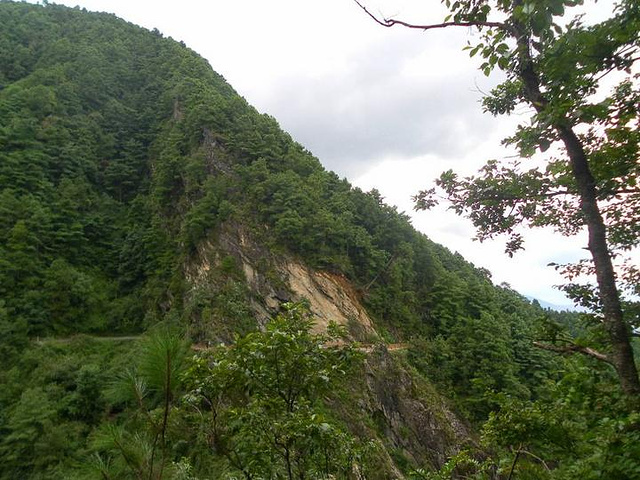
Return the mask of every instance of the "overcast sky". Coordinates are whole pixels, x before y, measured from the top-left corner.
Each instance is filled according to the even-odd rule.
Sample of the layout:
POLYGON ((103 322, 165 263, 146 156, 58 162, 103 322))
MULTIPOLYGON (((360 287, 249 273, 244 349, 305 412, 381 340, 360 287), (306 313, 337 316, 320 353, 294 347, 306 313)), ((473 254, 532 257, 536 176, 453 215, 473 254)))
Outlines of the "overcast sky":
MULTIPOLYGON (((506 282, 523 294, 557 304, 569 303, 553 286, 563 280, 546 264, 584 257, 585 237, 566 239, 549 232, 540 231, 527 235, 527 250, 510 259, 503 253, 503 241, 473 242, 474 230, 468 221, 442 209, 414 214, 410 197, 433 182, 439 173, 450 168, 462 173, 474 173, 488 158, 502 159, 514 153, 500 148, 500 140, 509 134, 515 123, 523 118, 495 118, 481 112, 481 95, 501 79, 485 77, 475 69, 479 63, 460 50, 468 40, 474 41, 473 32, 466 29, 423 32, 401 29, 386 29, 374 23, 352 0, 175 0, 66 0, 55 2, 71 6, 78 5, 92 11, 109 11, 124 19, 182 41, 205 58, 243 96, 260 111, 274 116, 285 130, 317 156, 325 166, 366 190, 377 188, 388 201, 412 216, 414 226, 436 241, 461 254, 476 265, 491 270, 495 283, 506 282)), ((445 17, 439 0, 364 0, 372 11, 418 22, 440 21, 445 17)))

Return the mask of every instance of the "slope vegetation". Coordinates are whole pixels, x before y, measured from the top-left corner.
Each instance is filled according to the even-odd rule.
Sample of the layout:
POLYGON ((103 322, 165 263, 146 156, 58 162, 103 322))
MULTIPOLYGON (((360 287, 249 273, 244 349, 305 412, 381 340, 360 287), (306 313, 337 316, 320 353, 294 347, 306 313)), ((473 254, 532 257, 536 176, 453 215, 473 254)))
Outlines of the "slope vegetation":
MULTIPOLYGON (((322 167, 318 160, 279 128, 276 120, 253 109, 197 54, 177 42, 110 16, 57 6, 2 2, 0 6, 0 239, 0 349, 9 366, 0 376, 6 387, 0 397, 0 449, 7 478, 30 474, 38 478, 68 478, 69 469, 92 451, 87 442, 98 426, 109 422, 125 408, 107 395, 108 372, 116 372, 135 350, 123 343, 116 351, 81 337, 70 345, 31 342, 39 337, 66 337, 80 333, 109 336, 138 334, 159 323, 171 324, 192 341, 217 343, 260 329, 284 302, 309 299, 312 313, 324 324, 339 319, 352 338, 364 342, 408 343, 410 349, 369 361, 360 393, 345 389, 325 401, 352 431, 385 443, 394 475, 422 464, 439 467, 470 435, 451 410, 473 422, 485 419, 497 403, 487 392, 500 392, 528 400, 546 379, 545 371, 555 360, 533 348, 530 338, 542 311, 506 286, 495 287, 486 272, 413 230, 406 216, 385 204, 377 191, 363 192, 322 167), (444 431, 448 422, 459 426, 439 440, 426 438, 416 425, 430 425, 433 431, 444 431), (376 421, 365 429, 357 405, 376 421), (431 385, 452 400, 447 407, 431 385), (49 367, 46 358, 69 360, 49 367), (67 443, 60 440, 62 429, 70 433, 67 443), (401 388, 400 398, 387 390, 401 388), (416 411, 431 412, 417 420, 416 411), (91 345, 82 353, 82 341, 91 345)), ((185 449, 174 452, 177 459, 190 453, 185 449)))

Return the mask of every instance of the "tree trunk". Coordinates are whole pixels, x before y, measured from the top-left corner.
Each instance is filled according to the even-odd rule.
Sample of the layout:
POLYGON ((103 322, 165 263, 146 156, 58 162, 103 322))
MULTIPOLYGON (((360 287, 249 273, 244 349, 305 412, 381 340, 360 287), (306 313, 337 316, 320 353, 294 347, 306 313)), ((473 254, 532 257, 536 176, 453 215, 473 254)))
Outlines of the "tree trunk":
MULTIPOLYGON (((588 231, 588 248, 594 261, 599 295, 603 310, 603 324, 609 336, 611 349, 610 360, 618 375, 622 390, 629 396, 640 396, 640 383, 631 345, 631 335, 630 328, 624 320, 606 233, 606 227, 597 202, 597 192, 594 178, 590 170, 586 153, 580 140, 566 119, 558 119, 552 124, 565 146, 580 200, 580 206, 588 231)), ((529 38, 523 26, 516 23, 514 31, 516 38, 520 63, 520 77, 523 81, 525 96, 538 113, 545 113, 548 107, 548 101, 541 92, 539 79, 534 69, 529 50, 529 38)))
POLYGON ((594 261, 599 295, 603 310, 603 324, 609 336, 611 344, 610 359, 618 374, 621 386, 624 392, 629 395, 640 395, 640 383, 632 349, 630 341, 631 335, 630 328, 624 320, 611 257, 608 247, 605 225, 597 203, 595 181, 590 171, 586 154, 579 139, 570 127, 556 126, 561 139, 565 145, 580 198, 580 205, 588 230, 588 248, 594 261))

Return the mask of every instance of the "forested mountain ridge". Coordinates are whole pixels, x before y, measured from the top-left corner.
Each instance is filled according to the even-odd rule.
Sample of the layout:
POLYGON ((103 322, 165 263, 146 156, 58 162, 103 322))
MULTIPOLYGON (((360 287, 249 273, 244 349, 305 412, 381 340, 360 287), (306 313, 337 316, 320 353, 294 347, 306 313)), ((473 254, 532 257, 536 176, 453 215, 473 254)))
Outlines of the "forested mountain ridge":
MULTIPOLYGON (((233 352, 270 344, 276 337, 259 337, 268 317, 278 314, 298 322, 304 316, 295 309, 281 311, 280 304, 316 295, 336 307, 351 338, 366 342, 404 341, 412 346, 396 358, 383 350, 344 370, 353 380, 329 393, 318 385, 308 390, 323 393, 288 404, 287 416, 313 407, 363 441, 373 439, 381 448, 369 478, 401 476, 421 466, 442 467, 466 443, 478 443, 457 415, 477 424, 495 414, 497 407, 548 396, 547 385, 559 377, 559 370, 585 369, 536 349, 531 340, 549 324, 546 314, 507 287, 492 286, 489 275, 415 231, 405 216, 386 205, 375 190, 366 194, 325 169, 306 149, 281 130, 273 118, 259 114, 208 66, 207 61, 179 43, 107 15, 52 5, 45 6, 0 1, 0 348, 7 361, 0 395, 0 478, 227 478, 240 472, 247 478, 286 478, 273 458, 260 459, 261 474, 248 476, 242 448, 265 448, 251 444, 241 429, 213 433, 218 442, 201 440, 205 434, 177 399, 187 404, 210 387, 208 378, 229 379, 232 373, 208 370, 204 363, 164 372, 176 382, 162 383, 154 391, 154 347, 163 346, 167 357, 184 359, 175 365, 189 365, 182 343, 155 339, 153 332, 145 345, 117 344, 117 348, 82 337, 68 344, 40 344, 34 339, 78 334, 136 334, 166 326, 192 342, 233 342, 234 335, 248 335, 237 349, 221 350, 218 364, 245 362, 233 352), (145 382, 134 381, 136 401, 129 401, 112 386, 124 365, 138 364, 140 378, 146 379, 149 392, 137 389, 145 382), (148 434, 148 453, 121 445, 144 445, 148 434)), ((592 367, 589 381, 599 389, 608 389, 609 371, 592 367)), ((328 313, 320 301, 309 299, 316 317, 328 313)), ((322 437, 331 423, 318 420, 316 431, 322 437)), ((236 384, 228 402, 238 410, 236 384)), ((239 405, 258 419, 253 403, 239 405)), ((261 402, 260 415, 276 415, 261 402)), ((340 461, 360 463, 358 455, 340 461)), ((238 418, 229 417, 229 425, 238 425, 238 418)), ((345 478, 356 474, 338 470, 345 478)))
POLYGON ((172 308, 181 308, 184 297, 183 271, 200 242, 222 225, 242 224, 251 231, 257 241, 278 252, 288 252, 311 267, 341 273, 362 291, 369 310, 393 335, 433 328, 429 316, 440 322, 466 310, 476 313, 496 296, 486 274, 414 231, 405 217, 383 203, 377 192, 363 193, 324 169, 317 160, 280 130, 274 119, 257 113, 197 55, 177 43, 102 14, 91 14, 55 6, 42 7, 3 3, 3 24, 10 27, 3 39, 2 103, 3 137, 2 187, 5 306, 31 336, 86 331, 139 329, 172 308), (443 305, 439 293, 459 289, 455 305, 443 305), (38 303, 43 311, 30 311, 38 303))

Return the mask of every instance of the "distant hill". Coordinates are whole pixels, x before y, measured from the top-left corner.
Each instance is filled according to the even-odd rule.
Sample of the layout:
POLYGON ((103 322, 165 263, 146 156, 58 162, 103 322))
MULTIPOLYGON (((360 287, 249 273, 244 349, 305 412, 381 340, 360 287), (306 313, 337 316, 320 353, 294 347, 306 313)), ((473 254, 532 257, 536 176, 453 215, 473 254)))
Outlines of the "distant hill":
POLYGON ((539 300, 532 296, 526 296, 531 302, 536 301, 544 309, 549 309, 557 311, 584 311, 579 307, 574 306, 576 305, 567 304, 559 305, 544 301, 545 300, 539 300))

